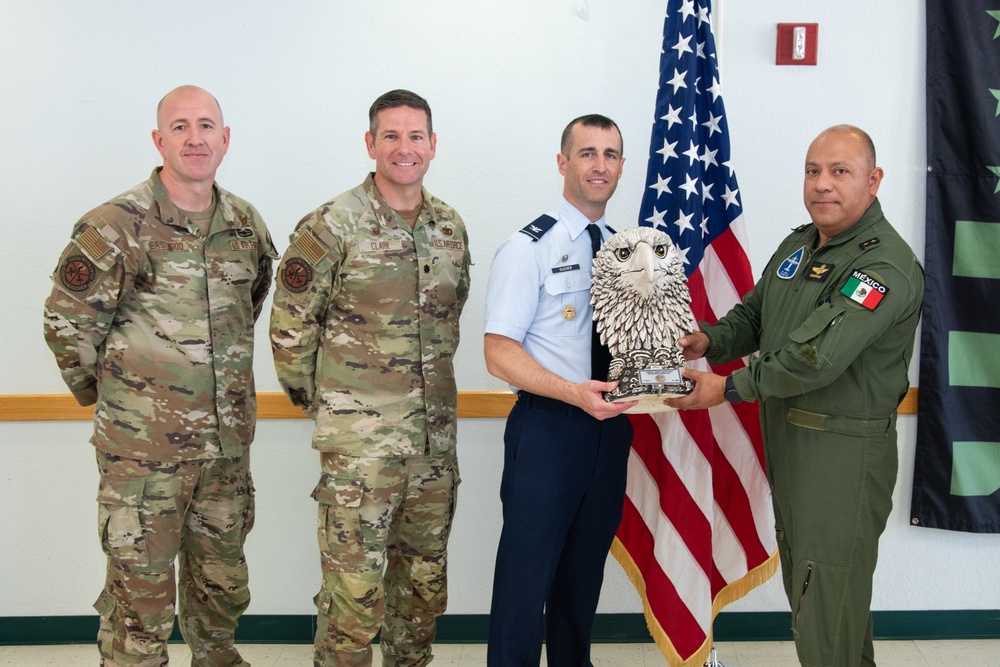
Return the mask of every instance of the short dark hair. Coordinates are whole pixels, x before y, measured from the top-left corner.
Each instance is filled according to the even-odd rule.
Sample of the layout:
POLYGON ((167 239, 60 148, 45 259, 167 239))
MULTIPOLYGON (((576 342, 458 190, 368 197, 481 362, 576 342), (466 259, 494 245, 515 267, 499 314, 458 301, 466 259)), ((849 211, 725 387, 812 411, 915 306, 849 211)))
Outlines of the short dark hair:
MULTIPOLYGON (((568 153, 570 146, 573 127, 578 124, 590 127, 597 127, 603 129, 608 129, 613 128, 617 130, 621 139, 621 130, 613 120, 605 116, 598 114, 588 114, 579 117, 573 120, 567 125, 562 134, 561 141, 560 150, 562 154, 568 157, 568 153)), ((623 152, 623 138, 622 140, 622 154, 623 152)))
POLYGON ((427 117, 428 133, 433 135, 431 110, 427 101, 416 93, 403 89, 395 89, 380 96, 373 102, 369 110, 370 132, 374 135, 377 129, 377 114, 382 110, 401 107, 407 107, 424 111, 427 117))

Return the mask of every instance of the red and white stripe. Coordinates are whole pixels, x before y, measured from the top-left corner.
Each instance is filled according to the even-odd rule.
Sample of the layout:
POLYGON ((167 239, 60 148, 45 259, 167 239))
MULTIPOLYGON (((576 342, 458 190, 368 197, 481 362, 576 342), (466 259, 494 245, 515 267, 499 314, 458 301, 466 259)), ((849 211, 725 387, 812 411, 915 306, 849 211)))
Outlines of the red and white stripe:
MULTIPOLYGON (((635 433, 628 468, 628 482, 623 518, 613 550, 643 598, 647 622, 653 636, 673 666, 703 665, 711 648, 711 626, 717 611, 769 577, 777 567, 776 546, 757 404, 723 404, 709 410, 631 415, 635 433)), ((708 247, 698 268, 688 279, 695 320, 715 323, 754 286, 746 251, 746 237, 742 214, 708 247)), ((742 359, 712 370, 724 376, 745 365, 742 359)), ((709 371, 708 364, 702 360, 691 365, 709 371)))

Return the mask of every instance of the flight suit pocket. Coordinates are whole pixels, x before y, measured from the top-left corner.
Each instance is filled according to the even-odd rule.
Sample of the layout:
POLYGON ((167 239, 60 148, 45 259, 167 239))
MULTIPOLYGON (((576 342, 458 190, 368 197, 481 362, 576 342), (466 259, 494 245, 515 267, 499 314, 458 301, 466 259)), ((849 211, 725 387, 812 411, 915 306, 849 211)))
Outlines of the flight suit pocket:
POLYGON ((839 632, 838 626, 842 625, 844 610, 844 589, 846 578, 846 568, 812 561, 802 561, 793 576, 791 589, 793 593, 792 628, 800 660, 805 664, 825 665, 830 656, 834 655, 839 632))
POLYGON ((817 369, 827 366, 832 352, 835 348, 842 328, 838 326, 845 311, 842 307, 836 307, 830 304, 822 304, 798 328, 789 334, 791 341, 786 348, 793 358, 810 368, 817 369))
POLYGON ((318 540, 324 569, 329 571, 344 572, 353 571, 366 562, 364 544, 361 529, 361 518, 360 514, 363 491, 362 480, 348 477, 337 477, 324 473, 311 495, 319 503, 318 528, 318 540))
POLYGON ((111 558, 120 562, 141 566, 148 565, 149 559, 141 515, 145 478, 119 477, 102 474, 97 499, 99 504, 98 519, 98 529, 103 551, 111 558))

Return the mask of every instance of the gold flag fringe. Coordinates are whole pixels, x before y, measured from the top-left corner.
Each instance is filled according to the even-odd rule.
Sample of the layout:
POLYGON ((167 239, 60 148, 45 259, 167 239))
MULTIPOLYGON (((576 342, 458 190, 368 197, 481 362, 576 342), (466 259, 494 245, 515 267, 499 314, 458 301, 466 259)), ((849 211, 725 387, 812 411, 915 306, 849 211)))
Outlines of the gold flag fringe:
MULTIPOLYGON (((624 570, 639 594, 642 601, 647 627, 654 641, 665 657, 671 667, 702 667, 709 657, 713 643, 713 635, 711 625, 704 643, 695 653, 686 659, 680 655, 652 612, 648 602, 645 582, 638 567, 621 541, 616 536, 611 548, 611 552, 624 570)), ((712 623, 725 606, 745 596, 748 592, 767 581, 777 570, 779 562, 778 552, 774 551, 768 559, 739 579, 727 585, 715 596, 712 606, 712 623)))

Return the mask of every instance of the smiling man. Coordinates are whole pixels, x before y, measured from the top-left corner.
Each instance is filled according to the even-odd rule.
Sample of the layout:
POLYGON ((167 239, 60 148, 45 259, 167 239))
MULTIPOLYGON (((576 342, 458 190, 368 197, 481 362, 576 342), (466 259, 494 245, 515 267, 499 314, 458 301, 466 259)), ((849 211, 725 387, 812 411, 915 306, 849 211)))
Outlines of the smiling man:
POLYGON ((198 87, 184 86, 167 93, 158 106, 153 141, 164 162, 147 181, 90 212, 79 221, 53 275, 54 286, 45 307, 45 334, 68 386, 81 405, 95 404, 93 442, 99 470, 99 531, 107 558, 106 586, 94 606, 101 616, 98 640, 103 666, 158 667, 167 663, 167 645, 177 608, 181 632, 191 649, 193 666, 246 666, 233 644, 237 620, 249 603, 248 572, 242 546, 254 520, 253 486, 249 465, 249 447, 254 436, 256 408, 252 368, 254 323, 269 289, 276 252, 256 209, 214 183, 215 173, 229 146, 230 133, 215 97, 198 87), (174 558, 180 559, 179 577, 175 584, 174 558))
POLYGON ((596 113, 572 120, 563 132, 557 166, 564 179, 563 196, 557 207, 510 236, 497 250, 491 269, 486 300, 485 353, 488 372, 507 382, 518 398, 508 418, 504 438, 505 455, 501 491, 503 525, 496 561, 489 634, 488 664, 494 667, 538 665, 544 639, 549 667, 589 666, 590 638, 608 552, 621 517, 632 428, 623 412, 636 403, 607 403, 601 394, 618 385, 606 382, 610 355, 595 339, 590 301, 592 259, 603 238, 614 232, 605 225, 605 207, 616 188, 623 170, 622 139, 616 123, 596 113))
POLYGON ((430 662, 437 617, 446 610, 446 550, 459 480, 456 450, 457 392, 452 361, 459 341, 459 318, 469 292, 470 255, 464 223, 455 211, 421 187, 436 147, 429 105, 421 96, 396 89, 379 97, 371 106, 365 142, 376 169, 363 183, 322 205, 298 224, 281 263, 271 319, 271 339, 278 378, 290 399, 316 421, 311 445, 320 452, 321 474, 313 495, 319 506, 319 543, 323 581, 315 600, 318 611, 313 664, 325 667, 372 664, 371 641, 379 631, 384 666, 421 666, 430 662))
POLYGON ((686 368, 683 374, 697 383, 689 396, 666 401, 675 408, 704 408, 728 402, 758 401, 784 585, 792 612, 793 633, 800 662, 811 667, 870 667, 875 666, 870 605, 879 539, 890 513, 897 470, 896 411, 908 388, 907 375, 923 298, 924 276, 911 249, 884 217, 877 195, 883 176, 870 136, 854 126, 840 125, 822 132, 807 149, 802 198, 811 218, 784 239, 752 291, 714 325, 679 339, 688 360, 704 356, 715 366, 749 355, 747 367, 725 377, 686 368))

